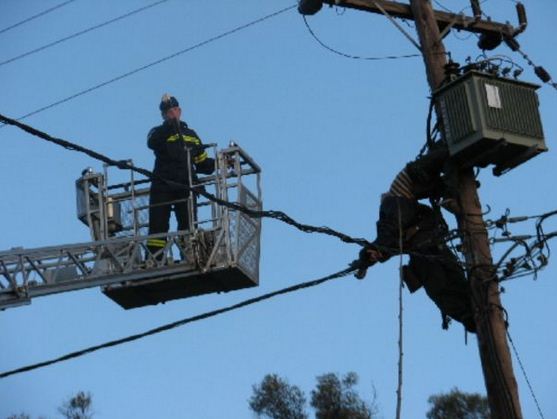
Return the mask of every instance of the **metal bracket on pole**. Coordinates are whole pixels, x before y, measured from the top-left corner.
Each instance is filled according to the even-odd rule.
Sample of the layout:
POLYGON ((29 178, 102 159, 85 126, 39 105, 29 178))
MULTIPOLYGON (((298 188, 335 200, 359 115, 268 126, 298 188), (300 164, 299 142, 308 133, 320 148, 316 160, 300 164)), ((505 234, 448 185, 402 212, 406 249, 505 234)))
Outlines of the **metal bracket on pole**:
POLYGON ((374 0, 372 0, 373 3, 399 30, 421 53, 422 51, 421 47, 418 43, 390 14, 379 4, 374 0))
POLYGON ((455 16, 451 22, 444 28, 440 35, 440 40, 444 39, 448 32, 452 29, 459 19, 460 17, 464 23, 466 25, 466 21, 464 13, 460 13, 459 15, 455 15, 455 16))

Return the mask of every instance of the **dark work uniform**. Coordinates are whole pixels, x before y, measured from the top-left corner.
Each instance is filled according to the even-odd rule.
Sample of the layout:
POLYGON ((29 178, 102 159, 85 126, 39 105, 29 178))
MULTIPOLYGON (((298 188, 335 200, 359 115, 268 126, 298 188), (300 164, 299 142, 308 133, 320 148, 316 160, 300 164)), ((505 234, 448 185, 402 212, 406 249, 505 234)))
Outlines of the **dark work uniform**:
POLYGON ((383 196, 377 226, 377 237, 372 245, 384 255, 383 261, 400 252, 400 230, 402 230, 402 251, 409 254, 409 262, 403 272, 405 281, 410 291, 414 292, 423 286, 428 296, 433 300, 440 310, 444 320, 446 315, 464 324, 468 331, 475 332, 475 325, 468 284, 463 271, 456 257, 444 241, 448 228, 440 211, 419 203, 418 199, 439 196, 442 189, 440 173, 446 154, 443 150, 437 150, 407 165, 395 178, 388 193, 383 196))
MULTIPOLYGON (((151 181, 149 216, 149 234, 168 232, 170 213, 174 210, 179 230, 186 230, 190 229, 187 205, 189 190, 179 185, 189 185, 190 181, 190 173, 195 178, 195 172, 210 174, 214 169, 214 159, 208 157, 196 132, 188 127, 185 122, 180 121, 179 124, 166 121, 161 125, 153 128, 148 135, 148 147, 153 150, 156 157, 153 173, 157 176, 151 181), (195 168, 188 170, 189 161, 195 168), (165 180, 180 184, 168 184, 165 180)), ((149 239, 147 243, 150 252, 155 253, 166 245, 166 239, 149 239)))

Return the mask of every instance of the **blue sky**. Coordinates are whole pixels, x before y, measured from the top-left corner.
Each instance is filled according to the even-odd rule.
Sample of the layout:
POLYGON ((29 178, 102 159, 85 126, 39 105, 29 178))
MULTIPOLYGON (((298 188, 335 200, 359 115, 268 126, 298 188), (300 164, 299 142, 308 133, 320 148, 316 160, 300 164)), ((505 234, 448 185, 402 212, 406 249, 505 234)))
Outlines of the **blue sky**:
MULTIPOLYGON (((296 9, 31 117, 24 121, 54 136, 68 139, 117 159, 132 158, 138 166, 152 168, 153 154, 146 146, 146 132, 160 121, 157 102, 166 91, 179 97, 185 119, 205 141, 225 146, 233 138, 263 167, 264 208, 283 210, 298 220, 315 225, 327 225, 354 236, 373 238, 380 195, 404 163, 414 157, 424 142, 429 91, 421 58, 373 62, 341 58, 321 48, 311 37, 296 9)), ((394 417, 396 399, 398 259, 371 269, 365 281, 347 278, 138 341, 53 366, 0 380, 0 418, 21 411, 54 418, 60 402, 80 389, 92 392, 97 418, 251 418, 247 403, 253 385, 267 373, 278 373, 309 393, 319 373, 356 371, 360 376, 359 392, 368 397, 375 385, 382 416, 394 417)), ((302 233, 276 221, 263 221, 260 288, 206 296, 126 312, 95 289, 39 298, 30 305, 1 312, 0 370, 4 371, 156 326, 343 269, 359 249, 329 237, 302 233)), ((222 1, 171 0, 145 12, 1 67, 0 113, 17 117, 295 3, 291 1, 226 0, 222 1)), ((41 141, 11 127, 0 128, 1 154, 0 250, 20 246, 28 248, 88 241, 88 232, 75 216, 74 181, 85 167, 103 168, 99 162, 41 141)), ((422 291, 410 296, 405 290, 403 417, 425 417, 428 395, 458 387, 466 391, 485 392, 475 337, 465 345, 462 328, 456 325, 443 332, 438 311, 422 291)), ((546 418, 557 416, 553 389, 557 375, 554 297, 557 293, 554 260, 535 282, 526 277, 506 284, 503 301, 510 315, 510 331, 546 418)), ((554 192, 557 91, 546 85, 539 90, 544 129, 550 151, 502 177, 492 178, 490 170, 482 170, 480 196, 496 218, 509 207, 515 215, 535 214, 557 208, 554 192)), ((54 12, 1 34, 1 61, 145 5, 147 1, 78 0, 54 12)), ((307 20, 324 42, 351 55, 374 56, 414 53, 414 48, 384 17, 348 10, 344 13, 328 7, 307 20)), ((557 75, 557 59, 550 44, 557 4, 551 0, 525 1, 530 26, 518 40, 531 59, 557 75)), ((0 29, 17 22, 60 2, 1 0, 0 29)), ((480 53, 473 38, 460 34, 447 36, 445 45, 459 63, 480 53)), ((482 7, 495 20, 517 22, 512 0, 488 0, 482 7)), ((537 417, 536 408, 517 363, 514 359, 524 417, 537 417)), ((493 53, 506 54, 525 68, 523 80, 538 82, 524 59, 503 46, 493 53)), ((445 0, 440 4, 457 11, 468 5, 466 0, 445 0)), ((532 233, 532 225, 513 227, 515 233, 532 233)), ((498 245, 495 256, 506 249, 498 245)))

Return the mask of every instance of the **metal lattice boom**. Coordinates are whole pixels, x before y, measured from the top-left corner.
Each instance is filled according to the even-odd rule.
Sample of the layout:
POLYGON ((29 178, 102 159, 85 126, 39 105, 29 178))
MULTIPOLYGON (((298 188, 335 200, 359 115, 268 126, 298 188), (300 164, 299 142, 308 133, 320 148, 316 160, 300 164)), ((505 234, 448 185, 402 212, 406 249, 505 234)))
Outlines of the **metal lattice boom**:
MULTIPOLYGON (((88 226, 93 242, 31 249, 18 248, 0 253, 0 309, 31 303, 34 297, 100 286, 105 294, 125 308, 131 308, 214 292, 222 292, 259 285, 259 245, 261 227, 260 219, 253 219, 242 213, 191 196, 188 200, 192 230, 147 236, 149 188, 140 187, 146 180, 135 181, 132 177, 130 182, 108 186, 108 167, 102 175, 87 169, 76 182, 78 218, 88 226), (163 239, 167 244, 153 255, 146 244, 148 239, 163 239)), ((261 210, 260 168, 240 147, 234 146, 218 152, 213 145, 215 156, 215 174, 197 179, 195 186, 211 189, 217 197, 256 210, 261 210), (252 177, 256 192, 249 191, 247 183, 252 177)))

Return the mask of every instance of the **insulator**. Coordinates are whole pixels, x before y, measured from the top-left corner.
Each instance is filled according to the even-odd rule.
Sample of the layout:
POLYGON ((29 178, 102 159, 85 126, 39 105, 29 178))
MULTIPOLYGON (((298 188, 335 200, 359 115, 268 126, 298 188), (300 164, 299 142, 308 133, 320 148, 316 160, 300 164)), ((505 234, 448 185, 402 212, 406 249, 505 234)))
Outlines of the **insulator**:
POLYGON ((549 82, 551 79, 551 77, 547 71, 541 66, 537 66, 533 69, 535 70, 535 74, 545 83, 549 82))
POLYGON ((495 221, 495 226, 498 228, 503 228, 503 226, 507 223, 508 219, 506 216, 502 216, 501 218, 495 221))
POLYGON ((448 75, 458 75, 460 70, 460 64, 456 62, 452 61, 449 61, 445 66, 445 74, 448 75))
POLYGON ((474 16, 476 19, 480 19, 482 14, 481 7, 480 8, 479 0, 471 0, 471 6, 474 16))
POLYGON ((324 2, 321 0, 300 0, 298 4, 298 12, 303 15, 313 15, 320 11, 324 2))
POLYGON ((513 51, 518 51, 520 48, 520 44, 516 40, 515 38, 507 37, 505 38, 505 42, 509 48, 513 51))
POLYGON ((527 24, 527 17, 525 7, 522 3, 518 2, 516 4, 516 8, 520 27, 525 27, 527 24))
POLYGON ((522 74, 523 70, 519 68, 520 69, 516 69, 513 73, 513 77, 516 79, 522 74))
POLYGON ((498 75, 500 66, 495 65, 491 65, 489 69, 489 72, 494 75, 498 75))

